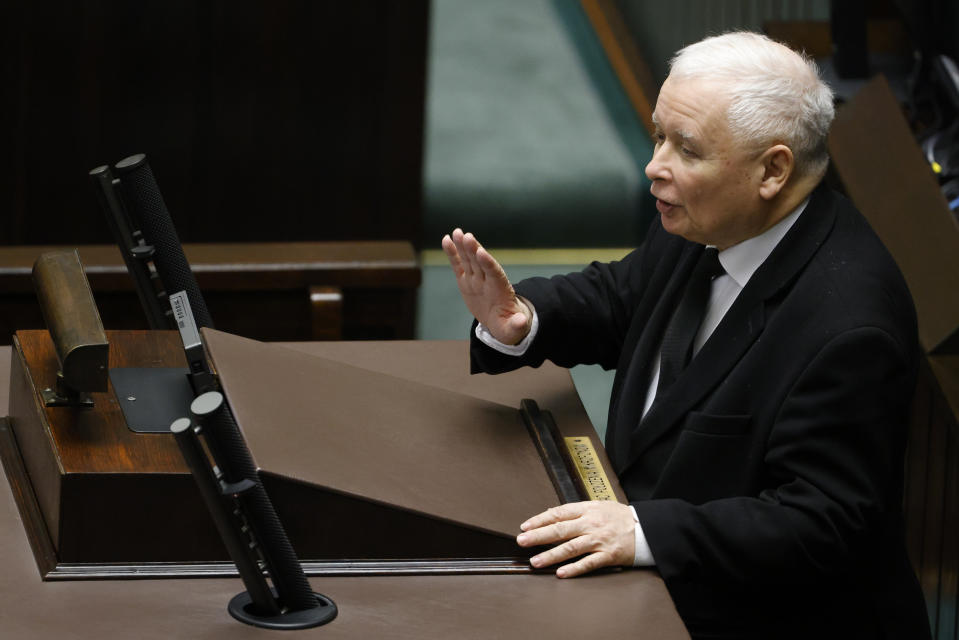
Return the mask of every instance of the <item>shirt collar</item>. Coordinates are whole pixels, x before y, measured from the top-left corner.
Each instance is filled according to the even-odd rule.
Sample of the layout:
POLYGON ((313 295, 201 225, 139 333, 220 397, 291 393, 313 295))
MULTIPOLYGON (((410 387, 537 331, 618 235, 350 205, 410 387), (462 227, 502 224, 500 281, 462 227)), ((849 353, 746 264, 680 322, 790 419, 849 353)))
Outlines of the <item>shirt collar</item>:
POLYGON ((808 204, 810 198, 808 196, 800 205, 781 220, 760 235, 748 239, 719 252, 718 256, 720 263, 728 275, 733 278, 740 287, 744 288, 749 279, 768 257, 793 225, 808 204))

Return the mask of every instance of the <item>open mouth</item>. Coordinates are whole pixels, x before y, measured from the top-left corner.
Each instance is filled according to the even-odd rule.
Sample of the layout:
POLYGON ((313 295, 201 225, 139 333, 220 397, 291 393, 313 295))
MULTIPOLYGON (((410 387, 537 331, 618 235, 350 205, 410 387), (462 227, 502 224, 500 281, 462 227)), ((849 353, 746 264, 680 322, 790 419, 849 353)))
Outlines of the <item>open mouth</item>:
POLYGON ((656 203, 656 207, 659 212, 663 215, 668 215, 677 205, 664 200, 657 198, 656 203))

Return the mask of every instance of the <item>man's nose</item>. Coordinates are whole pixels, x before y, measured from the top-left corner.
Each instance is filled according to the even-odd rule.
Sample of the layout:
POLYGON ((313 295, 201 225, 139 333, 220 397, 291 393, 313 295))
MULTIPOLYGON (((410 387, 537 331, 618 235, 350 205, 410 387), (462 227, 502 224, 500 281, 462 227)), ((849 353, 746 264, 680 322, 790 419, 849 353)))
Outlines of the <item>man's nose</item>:
POLYGON ((664 161, 663 146, 661 145, 654 149, 653 155, 645 168, 645 175, 652 181, 658 179, 665 179, 669 176, 664 161))

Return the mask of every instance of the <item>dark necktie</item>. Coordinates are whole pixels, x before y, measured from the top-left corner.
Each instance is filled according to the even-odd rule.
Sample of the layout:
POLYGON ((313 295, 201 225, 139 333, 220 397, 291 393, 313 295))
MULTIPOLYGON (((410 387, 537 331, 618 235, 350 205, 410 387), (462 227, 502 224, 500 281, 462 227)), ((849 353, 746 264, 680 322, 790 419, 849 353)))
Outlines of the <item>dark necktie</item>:
POLYGON ((658 397, 669 388, 690 361, 693 343, 704 316, 709 297, 712 280, 725 272, 719 262, 717 249, 710 247, 704 250, 697 263, 687 284, 682 298, 666 330, 662 344, 660 374, 656 395, 658 397))

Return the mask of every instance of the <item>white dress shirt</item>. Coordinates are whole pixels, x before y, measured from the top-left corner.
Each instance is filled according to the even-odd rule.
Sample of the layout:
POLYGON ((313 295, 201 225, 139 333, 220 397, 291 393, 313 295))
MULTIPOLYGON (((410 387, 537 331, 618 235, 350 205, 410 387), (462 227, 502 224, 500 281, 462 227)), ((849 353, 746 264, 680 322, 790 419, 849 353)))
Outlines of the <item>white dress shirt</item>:
MULTIPOLYGON (((693 356, 697 353, 722 320, 752 276, 769 256, 798 218, 808 203, 808 197, 797 208, 765 232, 719 252, 718 257, 725 273, 713 279, 705 315, 693 343, 693 356)), ((523 341, 515 345, 506 345, 496 340, 482 324, 477 325, 475 335, 483 343, 504 354, 518 356, 523 355, 537 333, 539 324, 537 311, 530 304, 533 314, 530 332, 523 341)), ((654 566, 655 562, 635 510, 631 507, 635 523, 635 542, 633 566, 654 566)), ((650 364, 652 368, 643 411, 644 416, 651 406, 655 397, 660 374, 660 358, 654 358, 650 364)))

